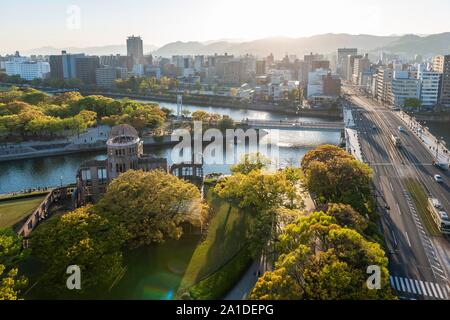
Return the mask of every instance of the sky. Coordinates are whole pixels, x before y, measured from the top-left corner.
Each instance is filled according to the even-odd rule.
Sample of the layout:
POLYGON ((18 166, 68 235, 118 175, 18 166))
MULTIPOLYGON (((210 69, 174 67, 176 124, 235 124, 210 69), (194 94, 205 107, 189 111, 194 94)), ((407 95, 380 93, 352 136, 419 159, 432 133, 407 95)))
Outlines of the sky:
POLYGON ((222 39, 235 39, 250 40, 276 36, 301 37, 327 33, 371 34, 378 35, 407 34, 430 34, 450 31, 450 0, 269 0, 77 0, 23 0, 19 1, 2 1, 0 8, 0 52, 4 53, 50 46, 58 48, 98 46, 124 44, 126 37, 133 34, 142 36, 145 44, 160 46, 173 41, 204 41, 222 39))

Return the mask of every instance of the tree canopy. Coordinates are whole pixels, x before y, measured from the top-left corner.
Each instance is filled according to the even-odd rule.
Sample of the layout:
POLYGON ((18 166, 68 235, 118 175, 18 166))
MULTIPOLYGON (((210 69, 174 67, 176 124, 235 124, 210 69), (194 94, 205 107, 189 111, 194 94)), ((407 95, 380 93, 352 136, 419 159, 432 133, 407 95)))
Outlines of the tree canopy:
POLYGON ((287 216, 286 212, 280 209, 286 208, 290 209, 303 208, 303 202, 296 185, 297 181, 289 169, 273 173, 265 172, 259 168, 264 164, 258 161, 254 162, 245 157, 234 169, 233 174, 218 181, 213 191, 224 199, 237 205, 243 212, 247 212, 251 221, 247 236, 250 252, 255 256, 260 254, 261 250, 271 238, 276 237, 277 227, 277 220, 280 215, 287 216))
POLYGON ((284 233, 279 236, 279 242, 277 246, 279 257, 275 264, 275 270, 268 272, 259 279, 251 295, 251 299, 309 299, 313 300, 360 299, 392 299, 393 297, 389 284, 388 261, 383 251, 378 244, 367 241, 364 237, 354 230, 338 226, 334 217, 322 212, 315 212, 306 217, 302 217, 295 223, 287 226, 284 233), (381 275, 381 290, 370 290, 365 283, 368 277, 367 268, 373 265, 380 267, 381 275))
POLYGON ((149 172, 129 170, 121 175, 110 184, 106 193, 96 206, 96 210, 104 215, 109 219, 118 223, 126 229, 130 235, 129 242, 130 247, 137 247, 154 243, 160 243, 169 238, 179 239, 183 233, 182 224, 186 222, 199 226, 203 223, 205 213, 201 198, 199 189, 194 185, 162 171, 153 171, 149 172))
POLYGON ((15 300, 20 299, 21 290, 27 285, 28 281, 25 277, 19 275, 18 265, 26 256, 29 252, 22 249, 22 238, 16 234, 10 229, 0 230, 0 300, 15 300))
POLYGON ((152 103, 144 104, 126 99, 116 100, 101 96, 82 96, 77 92, 68 92, 53 96, 48 95, 37 90, 29 88, 23 90, 13 87, 8 90, 0 93, 0 134, 4 135, 28 137, 37 136, 51 137, 61 135, 69 135, 82 132, 99 122, 113 126, 121 124, 130 124, 140 131, 147 129, 153 130, 162 126, 166 119, 166 115, 157 104, 152 103))
POLYGON ((372 199, 370 185, 372 174, 371 168, 367 165, 360 162, 341 148, 331 145, 322 145, 313 150, 308 152, 302 160, 301 164, 304 176, 305 187, 311 192, 315 194, 319 203, 342 203, 350 205, 359 212, 363 214, 369 213, 372 199))
POLYGON ((108 289, 124 272, 121 249, 127 237, 126 231, 119 226, 112 224, 104 217, 96 213, 91 206, 86 206, 49 220, 45 223, 40 225, 32 234, 31 242, 34 255, 43 263, 45 271, 41 279, 46 285, 47 291, 51 294, 60 294, 66 297, 73 295, 85 295, 97 289, 108 289), (67 275, 65 270, 72 265, 77 265, 81 271, 81 290, 69 291, 66 286, 67 275))

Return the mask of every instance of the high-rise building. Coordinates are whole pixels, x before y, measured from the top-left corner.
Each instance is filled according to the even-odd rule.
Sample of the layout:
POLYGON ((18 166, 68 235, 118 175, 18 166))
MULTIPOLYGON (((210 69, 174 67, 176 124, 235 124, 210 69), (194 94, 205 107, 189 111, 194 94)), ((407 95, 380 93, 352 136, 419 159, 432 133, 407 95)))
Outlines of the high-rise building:
POLYGON ((78 76, 76 72, 76 60, 85 56, 84 54, 67 54, 66 51, 62 51, 62 63, 64 79, 70 79, 77 78, 78 76))
POLYGON ((142 63, 143 57, 144 59, 143 45, 143 41, 141 37, 135 37, 134 35, 127 38, 127 56, 129 56, 133 58, 134 62, 134 64, 142 63))
POLYGON ((346 63, 347 70, 345 74, 346 74, 346 80, 348 81, 352 81, 353 79, 354 65, 355 59, 358 59, 364 57, 360 55, 353 56, 355 55, 348 55, 347 58, 347 65, 346 63))
POLYGON ((397 106, 403 107, 406 99, 420 99, 420 87, 419 80, 410 76, 410 71, 394 71, 393 76, 392 83, 391 104, 397 106))
POLYGON ((370 61, 368 57, 368 54, 365 54, 364 57, 359 58, 355 57, 354 61, 353 72, 352 81, 354 85, 359 85, 363 84, 361 82, 362 74, 370 69, 370 61))
POLYGON ((373 92, 374 98, 383 103, 389 103, 391 86, 392 82, 393 74, 393 70, 390 68, 381 67, 377 70, 373 92))
POLYGON ((81 57, 76 59, 75 62, 76 72, 77 78, 81 80, 84 84, 91 85, 96 83, 96 71, 100 66, 100 62, 99 57, 95 56, 89 56, 87 57, 81 57))
POLYGON ((434 107, 438 104, 439 96, 439 89, 441 77, 441 73, 434 71, 430 70, 426 65, 420 64, 418 68, 418 72, 417 76, 420 82, 420 96, 421 106, 426 108, 430 108, 434 107))
POLYGON ((61 79, 70 79, 77 78, 76 71, 76 59, 86 56, 83 54, 69 54, 65 51, 62 51, 61 55, 53 55, 49 56, 50 70, 50 74, 51 78, 61 79))
POLYGON ((266 74, 266 61, 264 60, 260 60, 256 61, 256 75, 258 76, 262 76, 266 74))
POLYGON ((49 55, 50 73, 50 77, 54 79, 60 79, 60 80, 64 79, 64 75, 62 57, 61 55, 51 55, 50 57, 49 55))
POLYGON ((338 75, 333 75, 329 72, 327 75, 323 77, 323 92, 324 96, 329 96, 336 97, 340 96, 341 92, 341 80, 338 75))
POLYGON ((308 73, 307 97, 308 98, 310 98, 314 96, 319 96, 324 94, 324 77, 328 75, 329 71, 324 69, 317 69, 308 73))
POLYGON ((348 56, 356 56, 358 52, 358 48, 338 48, 337 54, 337 58, 336 73, 345 79, 348 79, 347 71, 348 67, 347 68, 348 60, 348 56))
POLYGON ((330 69, 330 61, 326 60, 314 60, 316 61, 311 61, 311 71, 313 71, 317 69, 323 69, 327 70, 330 69))
POLYGON ((433 70, 442 74, 441 79, 439 97, 439 104, 443 106, 450 107, 450 55, 446 55, 444 56, 436 56, 433 60, 433 70))

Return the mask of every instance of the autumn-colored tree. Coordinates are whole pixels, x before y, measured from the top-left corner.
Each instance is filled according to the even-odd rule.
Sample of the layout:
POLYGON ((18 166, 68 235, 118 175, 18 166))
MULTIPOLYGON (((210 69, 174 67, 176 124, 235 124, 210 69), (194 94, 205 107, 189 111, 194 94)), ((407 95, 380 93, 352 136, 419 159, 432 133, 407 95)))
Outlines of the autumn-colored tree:
POLYGON ((52 219, 41 225, 33 232, 31 240, 34 255, 43 263, 45 271, 42 275, 41 281, 45 284, 46 291, 50 294, 65 297, 89 295, 94 290, 109 289, 119 277, 123 275, 122 254, 121 249, 128 235, 124 229, 119 226, 112 224, 104 217, 95 213, 91 206, 86 206, 52 219), (81 271, 81 290, 69 291, 66 286, 67 275, 65 270, 72 265, 77 265, 81 271))
POLYGON ((154 243, 160 243, 169 238, 178 239, 182 236, 182 225, 185 221, 198 226, 202 224, 204 209, 202 203, 199 189, 192 184, 159 170, 148 172, 129 170, 118 177, 110 184, 106 193, 96 207, 98 212, 100 212, 110 220, 118 223, 126 229, 130 235, 129 242, 130 247, 137 247, 154 243))
POLYGON ((52 99, 54 104, 60 105, 69 105, 77 102, 83 98, 81 94, 76 91, 72 91, 74 92, 67 92, 56 95, 52 99))

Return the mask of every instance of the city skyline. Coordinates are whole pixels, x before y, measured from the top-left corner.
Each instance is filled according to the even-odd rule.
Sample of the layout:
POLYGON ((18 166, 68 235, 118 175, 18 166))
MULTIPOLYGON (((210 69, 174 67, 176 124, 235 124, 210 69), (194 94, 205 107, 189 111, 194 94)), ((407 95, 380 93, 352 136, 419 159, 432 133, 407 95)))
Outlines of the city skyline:
POLYGON ((397 1, 393 4, 386 1, 366 1, 362 3, 352 0, 338 2, 325 0, 318 4, 287 0, 280 0, 276 5, 251 0, 243 3, 233 0, 223 3, 200 0, 190 1, 188 4, 179 0, 159 1, 132 0, 127 7, 117 3, 109 3, 106 7, 104 1, 89 2, 84 0, 74 1, 63 0, 56 3, 50 1, 9 3, 3 5, 4 17, 0 23, 1 36, 0 53, 10 53, 16 50, 27 50, 47 46, 60 48, 101 46, 122 44, 125 37, 133 34, 142 36, 145 44, 160 47, 168 43, 178 41, 195 41, 204 42, 223 39, 253 40, 280 36, 294 38, 306 37, 326 33, 371 34, 376 35, 429 34, 450 31, 450 23, 445 15, 450 9, 450 3, 444 0, 418 1, 397 1), (420 16, 423 23, 418 24, 415 19, 410 18, 415 15, 420 16), (400 13, 407 7, 408 15, 400 13), (28 28, 33 28, 34 32, 30 33, 28 28), (232 16, 233 23, 229 23, 232 16))

